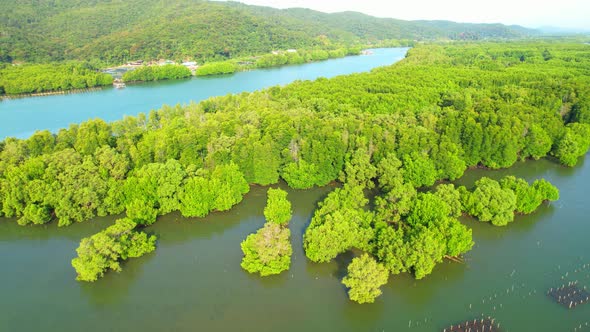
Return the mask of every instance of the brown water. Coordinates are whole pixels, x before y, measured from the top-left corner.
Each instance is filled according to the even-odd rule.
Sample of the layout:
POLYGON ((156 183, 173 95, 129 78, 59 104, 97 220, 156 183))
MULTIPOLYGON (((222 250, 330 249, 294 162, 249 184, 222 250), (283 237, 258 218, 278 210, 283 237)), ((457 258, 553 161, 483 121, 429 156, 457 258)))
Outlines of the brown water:
POLYGON ((75 282, 75 273, 70 264, 80 239, 106 227, 115 218, 104 218, 59 229, 54 225, 39 227, 21 227, 10 221, 0 220, 0 331, 378 331, 437 331, 451 324, 483 315, 495 317, 505 331, 572 331, 581 324, 579 331, 590 331, 590 303, 568 310, 549 300, 545 293, 548 289, 573 280, 590 287, 590 268, 578 269, 584 264, 590 264, 590 200, 588 196, 590 181, 590 164, 588 160, 574 168, 565 168, 546 160, 516 164, 512 169, 497 171, 472 170, 458 183, 469 185, 481 176, 500 177, 510 174, 533 180, 543 176, 561 189, 561 200, 541 207, 534 215, 520 216, 507 227, 499 228, 470 219, 463 220, 473 231, 476 244, 463 264, 444 262, 427 278, 418 282, 408 275, 392 276, 375 304, 359 305, 350 302, 340 281, 353 254, 343 255, 330 264, 315 264, 307 261, 303 253, 301 238, 316 205, 333 187, 302 191, 288 190, 295 214, 290 224, 294 250, 292 266, 288 273, 263 279, 246 273, 240 267, 241 256, 240 241, 264 224, 265 188, 255 187, 237 207, 227 213, 217 213, 202 219, 186 219, 174 214, 163 217, 147 231, 159 235, 158 248, 153 254, 124 263, 122 274, 110 273, 100 281, 90 284, 75 282))

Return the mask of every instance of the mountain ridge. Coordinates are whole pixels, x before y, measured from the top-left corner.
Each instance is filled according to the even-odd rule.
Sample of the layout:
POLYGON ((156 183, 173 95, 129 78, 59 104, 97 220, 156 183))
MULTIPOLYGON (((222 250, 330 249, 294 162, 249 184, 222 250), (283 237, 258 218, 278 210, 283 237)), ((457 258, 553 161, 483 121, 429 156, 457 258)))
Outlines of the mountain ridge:
POLYGON ((247 5, 236 2, 221 2, 196 0, 176 0, 172 1, 152 0, 16 0, 11 3, 0 3, 0 62, 20 61, 39 62, 74 60, 94 60, 115 63, 137 58, 149 59, 160 58, 189 58, 202 61, 227 59, 239 56, 262 54, 277 49, 300 48, 319 48, 328 49, 343 45, 367 44, 387 40, 435 40, 440 39, 467 40, 527 37, 538 33, 534 30, 497 24, 469 24, 446 21, 407 21, 390 18, 379 18, 356 12, 325 13, 303 8, 280 9, 247 5))

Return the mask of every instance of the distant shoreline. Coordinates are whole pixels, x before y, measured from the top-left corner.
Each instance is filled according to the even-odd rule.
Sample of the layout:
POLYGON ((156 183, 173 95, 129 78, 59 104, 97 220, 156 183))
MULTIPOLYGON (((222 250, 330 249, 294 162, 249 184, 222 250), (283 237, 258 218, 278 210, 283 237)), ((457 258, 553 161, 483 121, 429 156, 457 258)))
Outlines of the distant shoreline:
POLYGON ((45 96, 62 95, 78 93, 92 92, 102 90, 104 87, 93 87, 89 88, 78 89, 62 90, 50 91, 35 93, 28 93, 22 94, 6 95, 0 96, 0 101, 6 100, 26 98, 29 97, 40 97, 45 96))

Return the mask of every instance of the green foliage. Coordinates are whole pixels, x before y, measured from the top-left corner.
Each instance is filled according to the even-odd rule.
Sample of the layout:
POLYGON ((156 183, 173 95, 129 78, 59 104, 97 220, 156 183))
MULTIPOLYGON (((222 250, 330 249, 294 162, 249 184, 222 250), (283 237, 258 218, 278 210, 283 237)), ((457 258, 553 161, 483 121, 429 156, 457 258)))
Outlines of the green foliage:
POLYGON ((275 189, 269 188, 267 192, 267 202, 266 206, 264 210, 264 216, 268 222, 275 223, 280 225, 287 224, 291 218, 292 215, 291 204, 287 198, 287 192, 279 188, 275 189))
POLYGON ((409 268, 407 260, 409 256, 409 253, 413 251, 404 240, 405 236, 402 228, 397 229, 384 225, 378 229, 376 239, 376 256, 383 265, 393 274, 398 274, 402 272, 407 272, 409 268))
POLYGON ((208 177, 195 176, 186 180, 182 193, 180 196, 180 210, 183 216, 188 217, 204 217, 213 209, 212 205, 215 200, 215 188, 210 187, 210 181, 208 177))
POLYGON ((426 227, 410 235, 408 243, 412 249, 409 253, 406 264, 412 267, 416 279, 421 279, 431 273, 437 263, 441 262, 446 250, 446 242, 443 234, 432 228, 426 227))
POLYGON ((290 242, 290 232, 288 228, 284 228, 279 224, 272 222, 267 222, 257 233, 249 235, 241 244, 244 257, 241 264, 242 268, 251 273, 260 273, 261 276, 265 276, 277 274, 289 269, 291 260, 292 250, 290 242))
POLYGON ((175 160, 168 160, 165 164, 159 163, 148 164, 135 172, 132 176, 128 177, 125 184, 126 208, 128 217, 140 223, 151 224, 156 221, 156 216, 166 214, 179 208, 179 200, 178 196, 181 185, 186 176, 186 172, 180 163, 175 160))
POLYGON ((388 279, 389 273, 385 267, 375 261, 372 257, 367 254, 362 255, 362 256, 354 258, 348 267, 348 275, 342 279, 342 283, 349 289, 348 293, 351 300, 360 303, 373 303, 377 297, 382 294, 380 287, 386 284, 388 279))
POLYGON ((179 194, 180 202, 179 208, 184 217, 203 217, 212 211, 226 211, 242 200, 244 194, 249 191, 249 186, 236 164, 231 163, 227 165, 220 165, 215 167, 212 172, 202 172, 186 179, 185 183, 179 194))
POLYGON ((368 202, 363 193, 363 187, 351 186, 347 184, 343 188, 339 188, 329 194, 325 200, 320 203, 304 235, 304 247, 307 258, 315 262, 328 262, 338 255, 352 248, 368 249, 370 240, 374 237, 374 231, 370 226, 374 217, 373 213, 364 210, 364 208, 368 202))
POLYGON ((77 130, 76 142, 74 143, 74 147, 81 155, 91 155, 100 147, 108 144, 112 136, 110 128, 104 120, 98 119, 94 119, 81 123, 77 130))
POLYGON ((484 177, 476 182, 474 191, 466 196, 463 205, 468 213, 482 221, 488 221, 497 226, 504 226, 514 220, 514 212, 517 207, 517 197, 513 191, 509 189, 503 189, 497 181, 484 177))
POLYGON ((282 176, 288 184, 291 187, 295 189, 309 189, 315 185, 319 185, 317 177, 319 176, 319 172, 317 166, 309 163, 304 160, 301 160, 297 163, 291 163, 286 166, 283 170, 282 176))
POLYGON ((530 186, 524 179, 520 179, 513 176, 505 176, 500 182, 484 177, 477 181, 473 192, 469 192, 463 187, 459 188, 461 195, 462 204, 466 212, 482 221, 489 221, 496 226, 504 226, 513 221, 515 212, 525 214, 529 214, 533 212, 545 201, 553 201, 559 199, 559 192, 557 188, 544 179, 537 180, 530 186))
POLYGON ((535 181, 532 186, 530 185, 523 179, 516 178, 512 176, 506 176, 500 182, 502 188, 512 190, 516 196, 516 212, 524 214, 529 214, 535 211, 544 201, 551 200, 557 200, 559 197, 559 192, 557 188, 544 179, 535 181))
MULTIPOLYGON (((455 218, 461 213, 460 193, 451 185, 440 185, 434 193, 415 193, 406 198, 407 206, 401 214, 398 212, 388 213, 388 208, 396 209, 396 204, 380 204, 377 199, 377 221, 374 226, 376 230, 376 235, 373 243, 375 256, 394 274, 410 271, 414 273, 416 278, 420 279, 431 273, 437 263, 447 256, 453 257, 462 255, 473 247, 472 232, 455 218)), ((390 192, 383 195, 385 200, 392 196, 390 192)), ((401 198, 403 193, 394 188, 392 192, 397 192, 401 198)))
POLYGON ((437 197, 447 204, 450 209, 449 214, 453 217, 457 217, 461 216, 462 212, 461 196, 459 192, 453 184, 441 184, 436 187, 436 191, 434 193, 437 197))
POLYGON ((30 223, 37 224, 43 224, 51 221, 51 216, 49 206, 35 203, 31 203, 24 208, 23 215, 17 222, 21 225, 25 225, 30 223))
POLYGON ((10 95, 56 91, 62 91, 74 89, 81 89, 99 86, 111 85, 113 80, 111 76, 107 74, 100 73, 95 69, 84 64, 72 63, 65 63, 63 64, 32 64, 13 66, 8 66, 0 70, 0 95, 5 94, 10 95))
POLYGON ((196 76, 203 76, 223 74, 229 74, 233 73, 237 71, 237 65, 231 62, 225 61, 227 62, 215 62, 202 65, 197 68, 196 72, 196 76))
POLYGON ((344 171, 340 178, 341 181, 351 185, 360 186, 366 188, 373 188, 374 185, 373 180, 376 176, 377 172, 377 168, 371 163, 371 156, 365 148, 358 148, 352 155, 349 161, 346 162, 344 166, 344 171))
POLYGON ((415 187, 428 186, 433 185, 437 178, 437 172, 434 163, 426 155, 418 153, 414 153, 410 156, 406 154, 403 158, 403 176, 405 181, 411 183, 415 187))
POLYGON ((187 78, 192 76, 191 71, 186 67, 182 65, 178 65, 168 64, 170 65, 156 66, 145 66, 131 71, 127 71, 122 77, 122 80, 126 82, 141 81, 151 81, 173 79, 187 78))
POLYGON ((404 180, 403 175, 401 168, 403 163, 392 153, 388 153, 384 158, 380 160, 377 166, 377 173, 379 186, 382 190, 386 191, 390 191, 402 184, 404 180))
POLYGON ((547 155, 551 149, 553 143, 551 138, 549 135, 541 126, 534 124, 528 131, 525 137, 525 145, 522 151, 522 156, 526 158, 526 157, 530 157, 536 160, 542 157, 547 155))
POLYGON ((156 236, 148 236, 146 233, 135 231, 136 223, 129 219, 118 219, 115 224, 100 232, 90 237, 84 238, 77 249, 78 256, 72 260, 72 265, 75 269, 77 273, 77 280, 82 281, 92 282, 103 276, 109 269, 118 272, 122 270, 120 263, 129 258, 135 258, 151 252, 155 249, 156 236))
POLYGON ((590 124, 572 123, 565 127, 565 133, 558 141, 553 153, 559 160, 563 164, 570 167, 576 165, 580 156, 585 155, 590 146, 590 124))
POLYGON ((325 60, 329 58, 340 58, 349 55, 358 55, 362 51, 359 49, 350 51, 344 48, 335 49, 327 51, 323 50, 294 50, 292 49, 286 52, 276 52, 262 56, 257 58, 255 64, 256 68, 266 68, 292 64, 300 64, 313 61, 325 60))

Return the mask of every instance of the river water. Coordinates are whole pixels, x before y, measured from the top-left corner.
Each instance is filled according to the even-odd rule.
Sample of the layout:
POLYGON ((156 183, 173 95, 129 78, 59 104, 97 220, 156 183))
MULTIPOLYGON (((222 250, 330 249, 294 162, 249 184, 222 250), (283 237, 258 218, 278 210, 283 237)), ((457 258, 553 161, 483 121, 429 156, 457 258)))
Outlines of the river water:
POLYGON ((313 63, 241 72, 231 75, 195 78, 182 80, 154 82, 130 85, 123 89, 107 88, 102 90, 85 93, 24 98, 0 101, 0 140, 10 136, 21 138, 29 137, 35 130, 49 129, 54 132, 71 124, 98 117, 108 121, 118 120, 127 115, 135 115, 139 113, 161 108, 162 104, 173 105, 200 101, 210 97, 256 90, 276 85, 289 83, 296 80, 310 80, 322 77, 330 77, 358 72, 365 72, 377 67, 391 64, 404 58, 408 48, 389 48, 385 49, 373 49, 373 54, 364 56, 352 56, 313 63))
MULTIPOLYGON (((531 216, 518 216, 508 227, 496 227, 467 218, 461 220, 473 230, 475 246, 466 256, 464 264, 446 261, 435 268, 433 274, 418 282, 407 274, 392 276, 375 304, 361 305, 350 302, 340 281, 353 254, 343 254, 331 263, 315 264, 305 258, 302 246, 302 235, 310 220, 316 206, 334 187, 328 187, 299 191, 287 188, 294 212, 290 225, 294 252, 291 270, 278 276, 263 278, 248 274, 240 268, 241 257, 240 242, 264 224, 265 188, 255 186, 240 204, 228 212, 212 214, 205 218, 185 219, 174 213, 161 218, 146 231, 158 235, 158 249, 149 255, 126 262, 121 273, 109 273, 102 279, 92 284, 75 282, 75 272, 70 264, 81 238, 94 234, 112 223, 115 217, 101 218, 59 229, 55 223, 38 227, 21 227, 11 220, 0 219, 0 331, 352 331, 441 331, 446 326, 485 315, 494 317, 504 331, 575 331, 590 331, 590 303, 568 310, 551 301, 544 293, 549 289, 577 279, 580 286, 590 287, 590 208, 586 189, 590 179, 590 161, 582 160, 575 168, 565 168, 549 160, 518 163, 512 168, 498 171, 471 170, 457 183, 469 186, 482 175, 497 178, 510 174, 532 180, 545 177, 561 190, 561 200, 543 206, 531 216)), ((110 93, 132 93, 130 89, 110 93)))
POLYGON ((590 249, 588 216, 590 212, 585 185, 590 182, 590 164, 587 160, 574 168, 565 168, 547 160, 516 164, 512 169, 497 171, 470 170, 459 182, 468 186, 483 175, 498 178, 511 173, 531 181, 543 176, 561 189, 561 199, 542 207, 530 216, 517 216, 514 223, 501 228, 466 218, 462 221, 472 229, 476 246, 466 255, 465 264, 446 261, 435 268, 433 274, 418 282, 406 274, 391 277, 375 304, 365 305, 351 304, 340 281, 353 254, 344 254, 332 263, 314 264, 305 259, 302 247, 302 236, 316 205, 333 187, 299 191, 286 188, 293 204, 294 216, 290 223, 294 251, 291 269, 279 276, 263 278, 248 274, 240 268, 241 257, 240 242, 264 224, 265 188, 254 187, 241 203, 229 212, 215 213, 203 219, 186 219, 174 214, 162 217, 146 231, 158 235, 158 248, 153 254, 126 262, 121 273, 108 273, 103 279, 91 284, 77 282, 70 261, 81 238, 97 232, 111 223, 114 218, 102 218, 60 229, 55 224, 39 227, 21 227, 10 221, 0 221, 0 294, 0 331, 9 331, 361 331, 440 331, 444 326, 483 315, 495 317, 505 331, 569 331, 590 321, 590 303, 568 310, 554 303, 545 295, 546 290, 577 279, 580 286, 590 286, 590 264, 590 249))

